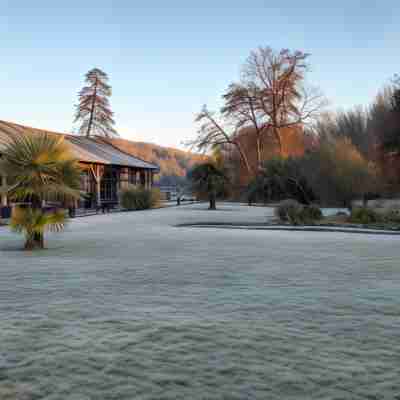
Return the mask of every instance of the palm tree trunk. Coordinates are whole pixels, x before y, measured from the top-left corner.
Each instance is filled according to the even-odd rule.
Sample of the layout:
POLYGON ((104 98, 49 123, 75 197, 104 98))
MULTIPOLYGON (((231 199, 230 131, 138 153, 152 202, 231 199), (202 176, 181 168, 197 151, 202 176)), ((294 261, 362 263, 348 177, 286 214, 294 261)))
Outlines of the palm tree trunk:
POLYGON ((33 235, 31 241, 29 238, 27 241, 27 245, 29 242, 29 246, 33 249, 35 248, 42 249, 44 248, 44 240, 43 233, 35 232, 33 235))
MULTIPOLYGON (((35 232, 27 238, 27 241, 24 248, 32 250, 35 249, 43 249, 44 247, 44 236, 42 232, 35 232)), ((34 196, 33 196, 31 201, 33 209, 37 209, 42 210, 42 202, 38 197, 34 196)))
POLYGON ((44 247, 44 239, 43 234, 39 233, 35 233, 32 235, 27 235, 25 245, 24 247, 26 251, 27 250, 43 249, 44 247))

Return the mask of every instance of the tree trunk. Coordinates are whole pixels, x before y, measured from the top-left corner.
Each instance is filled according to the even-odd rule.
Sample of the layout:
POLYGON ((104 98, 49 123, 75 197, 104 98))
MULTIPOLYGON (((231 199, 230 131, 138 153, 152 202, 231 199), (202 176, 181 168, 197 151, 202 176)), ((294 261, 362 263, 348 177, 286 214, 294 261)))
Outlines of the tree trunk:
POLYGON ((239 152, 240 157, 243 162, 250 177, 252 176, 252 170, 249 163, 248 159, 241 146, 239 142, 234 142, 234 145, 235 143, 237 149, 239 152))
POLYGON ((261 145, 261 139, 260 135, 257 135, 256 143, 257 145, 257 176, 261 171, 263 166, 262 165, 261 145))
POLYGON ((93 99, 91 106, 90 117, 88 125, 88 128, 86 133, 86 137, 90 137, 91 130, 93 122, 95 107, 96 98, 97 94, 97 78, 96 78, 94 90, 93 99))
MULTIPOLYGON (((37 232, 36 232, 31 235, 28 236, 25 246, 25 249, 30 250, 39 249, 43 249, 44 247, 44 237, 43 233, 37 232)), ((34 196, 31 201, 33 211, 34 210, 42 210, 42 201, 38 198, 34 196)))
POLYGON ((280 135, 279 128, 275 126, 274 125, 273 131, 274 129, 274 134, 278 143, 279 149, 279 153, 280 157, 283 157, 283 149, 282 140, 280 135))
POLYGON ((25 244, 25 250, 45 249, 44 248, 44 235, 41 233, 35 233, 32 235, 28 235, 25 244))

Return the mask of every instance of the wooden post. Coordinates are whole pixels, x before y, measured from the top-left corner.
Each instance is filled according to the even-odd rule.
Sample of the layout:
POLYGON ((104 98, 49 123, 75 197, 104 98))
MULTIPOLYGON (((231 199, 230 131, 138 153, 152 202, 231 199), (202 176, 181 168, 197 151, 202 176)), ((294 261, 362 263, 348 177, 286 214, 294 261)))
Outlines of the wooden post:
MULTIPOLYGON (((1 205, 2 207, 6 207, 7 205, 7 195, 4 193, 2 193, 1 196, 1 205)), ((5 176, 1 176, 0 188, 5 189, 6 185, 6 178, 5 176)))
POLYGON ((95 180, 96 198, 96 203, 99 208, 101 205, 101 176, 100 169, 99 165, 94 165, 90 166, 92 174, 93 174, 95 180))
POLYGON ((100 175, 98 172, 96 179, 96 202, 98 207, 102 206, 101 205, 101 180, 100 175))

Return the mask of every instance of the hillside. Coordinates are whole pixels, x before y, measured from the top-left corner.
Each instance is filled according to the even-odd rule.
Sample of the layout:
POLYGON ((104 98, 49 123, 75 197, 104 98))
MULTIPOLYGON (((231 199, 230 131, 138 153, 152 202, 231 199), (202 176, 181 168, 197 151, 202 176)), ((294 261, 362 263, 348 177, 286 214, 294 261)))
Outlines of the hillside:
POLYGON ((185 177, 188 170, 196 164, 204 161, 207 158, 203 155, 168 147, 165 147, 151 143, 137 142, 119 138, 114 139, 110 139, 110 142, 121 150, 152 163, 159 165, 161 170, 160 177, 162 183, 167 184, 174 183, 177 179, 185 177))

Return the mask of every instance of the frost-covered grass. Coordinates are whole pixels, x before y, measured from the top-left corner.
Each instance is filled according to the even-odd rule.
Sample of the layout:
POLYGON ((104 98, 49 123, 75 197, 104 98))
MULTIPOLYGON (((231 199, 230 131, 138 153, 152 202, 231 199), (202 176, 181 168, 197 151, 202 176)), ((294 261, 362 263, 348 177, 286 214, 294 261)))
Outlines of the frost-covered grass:
POLYGON ((73 220, 66 232, 49 237, 48 250, 32 254, 15 250, 23 244, 23 239, 0 227, 0 399, 91 399, 382 399, 395 399, 400 393, 400 288, 399 237, 335 233, 246 231, 242 230, 178 228, 174 224, 202 222, 261 222, 274 212, 260 207, 223 206, 220 211, 205 211, 206 204, 175 208, 95 216, 73 220))

